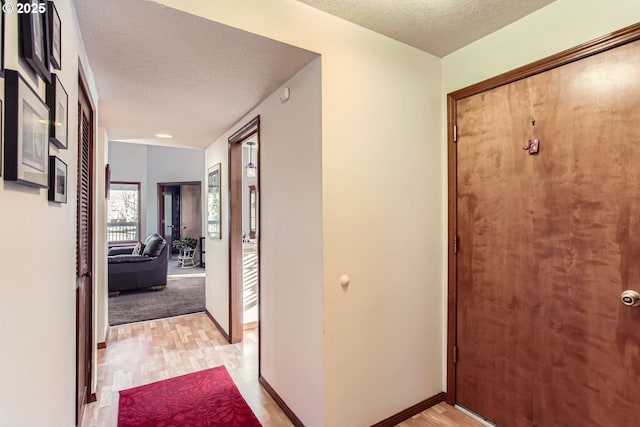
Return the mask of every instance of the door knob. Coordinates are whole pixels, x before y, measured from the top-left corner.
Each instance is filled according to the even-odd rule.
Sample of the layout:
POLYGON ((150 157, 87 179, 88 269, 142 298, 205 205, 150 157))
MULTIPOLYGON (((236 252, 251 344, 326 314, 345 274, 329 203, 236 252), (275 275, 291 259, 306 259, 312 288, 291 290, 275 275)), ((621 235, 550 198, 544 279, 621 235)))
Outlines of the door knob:
POLYGON ((621 296, 621 300, 624 305, 632 307, 640 306, 640 293, 634 290, 626 290, 622 292, 621 296))

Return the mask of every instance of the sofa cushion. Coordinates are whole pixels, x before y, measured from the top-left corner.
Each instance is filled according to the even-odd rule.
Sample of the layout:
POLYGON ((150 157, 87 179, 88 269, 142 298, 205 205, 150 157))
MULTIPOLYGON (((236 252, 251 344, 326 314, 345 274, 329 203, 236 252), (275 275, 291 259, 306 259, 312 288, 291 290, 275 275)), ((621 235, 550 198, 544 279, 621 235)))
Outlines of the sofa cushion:
POLYGON ((110 247, 108 251, 108 256, 118 255, 125 254, 132 254, 134 247, 132 246, 113 246, 115 247, 110 247))
POLYGON ((153 258, 158 257, 166 245, 166 241, 158 234, 151 234, 146 240, 144 244, 144 249, 142 255, 153 258))
POLYGON ((143 256, 139 255, 124 254, 122 255, 108 256, 108 264, 134 263, 149 262, 153 260, 153 258, 143 256))

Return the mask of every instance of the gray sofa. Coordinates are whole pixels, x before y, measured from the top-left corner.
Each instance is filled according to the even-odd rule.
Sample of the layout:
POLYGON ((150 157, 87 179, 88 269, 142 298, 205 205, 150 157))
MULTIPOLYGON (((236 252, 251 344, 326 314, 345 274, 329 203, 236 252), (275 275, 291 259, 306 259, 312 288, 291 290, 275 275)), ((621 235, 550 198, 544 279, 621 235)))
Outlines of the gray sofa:
POLYGON ((110 296, 118 295, 121 291, 153 287, 157 290, 161 290, 166 286, 167 280, 168 257, 169 252, 167 242, 159 234, 155 233, 148 237, 142 245, 143 251, 138 255, 133 254, 135 246, 116 246, 109 248, 108 257, 108 290, 110 296))

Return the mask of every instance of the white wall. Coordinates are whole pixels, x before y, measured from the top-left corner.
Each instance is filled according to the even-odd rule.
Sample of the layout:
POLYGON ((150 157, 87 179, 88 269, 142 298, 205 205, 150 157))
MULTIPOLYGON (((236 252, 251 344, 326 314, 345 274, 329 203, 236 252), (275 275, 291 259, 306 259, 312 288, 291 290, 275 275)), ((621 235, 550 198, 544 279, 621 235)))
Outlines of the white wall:
MULTIPOLYGON (((106 243, 107 239, 107 201, 105 195, 105 166, 108 162, 108 136, 105 127, 98 127, 95 149, 96 159, 95 175, 96 193, 95 201, 94 240, 94 275, 96 279, 95 286, 94 310, 95 328, 94 343, 105 342, 108 328, 108 314, 106 308, 106 301, 108 297, 108 292, 107 247, 106 243)), ((95 369, 93 386, 97 386, 97 369, 95 369)), ((97 367, 97 357, 95 361, 97 367)))
MULTIPOLYGON (((441 391, 443 370, 442 347, 443 326, 442 307, 443 255, 441 241, 443 222, 443 197, 441 127, 441 70, 440 59, 292 0, 227 2, 220 0, 160 0, 164 4, 261 35, 320 53, 322 57, 322 257, 324 348, 324 418, 306 409, 307 405, 320 405, 322 400, 308 394, 293 401, 290 396, 297 383, 308 380, 314 373, 303 373, 302 377, 287 372, 287 354, 299 343, 291 342, 271 349, 275 367, 283 376, 274 387, 308 426, 357 426, 370 425, 441 391), (338 281, 342 274, 351 275, 352 285, 344 291, 338 281)), ((282 316, 304 330, 307 316, 282 316)), ((297 261, 296 257, 281 260, 284 273, 297 261)), ((268 235, 270 223, 263 223, 262 236, 268 235)), ((273 314, 270 307, 263 307, 263 318, 273 314)), ((278 284, 264 282, 263 290, 278 284)), ((269 196, 263 184, 262 194, 265 199, 269 196)), ((300 304, 291 297, 284 301, 300 304)))
MULTIPOLYGON (((633 24, 640 22, 640 2, 636 0, 619 0, 615 2, 604 0, 558 0, 510 25, 450 54, 442 59, 442 123, 443 135, 442 164, 447 165, 446 150, 446 94, 565 50, 633 24)), ((442 227, 442 245, 443 254, 447 252, 446 227, 442 227)), ((442 193, 443 218, 447 215, 446 193, 442 193)), ((442 170, 442 182, 447 183, 446 166, 442 170)), ((443 321, 446 326, 446 292, 443 301, 445 316, 443 321)), ((447 289, 446 276, 443 276, 443 289, 447 289)), ((446 272, 446 256, 443 260, 443 268, 446 272)), ((443 384, 447 384, 443 377, 443 384)))
MULTIPOLYGON (((110 141, 109 146, 109 162, 111 167, 112 181, 141 182, 141 237, 142 241, 147 235, 157 232, 158 228, 157 195, 157 184, 171 182, 201 181, 204 174, 204 150, 194 149, 156 146, 110 141)), ((203 188, 205 183, 200 183, 203 188)))
MULTIPOLYGON (((92 73, 81 43, 71 0, 57 0, 56 4, 62 23, 62 70, 57 73, 69 96, 68 133, 70 146, 65 150, 50 147, 50 154, 59 156, 68 166, 68 204, 58 204, 47 201, 47 191, 30 188, 0 179, 0 224, 3 224, 3 239, 6 244, 0 245, 0 332, 0 425, 27 427, 54 426, 73 426, 75 418, 76 339, 75 295, 77 164, 77 117, 78 63, 80 58, 89 80, 90 90, 95 94, 92 73)), ((5 68, 19 71, 44 100, 45 87, 24 62, 18 59, 17 13, 5 14, 5 68)))
MULTIPOLYGON (((188 149, 154 146, 149 146, 147 153, 147 207, 147 235, 158 231, 157 191, 157 184, 171 182, 201 181, 201 192, 206 182, 201 180, 204 175, 204 150, 200 149, 188 149)), ((202 234, 205 230, 204 221, 202 227, 202 234)))
MULTIPOLYGON (((321 102, 320 95, 321 61, 319 57, 284 84, 291 89, 291 99, 285 104, 280 104, 275 93, 270 96, 225 134, 215 141, 207 151, 207 167, 222 163, 222 189, 228 188, 228 137, 256 115, 261 117, 260 201, 261 205, 261 291, 262 375, 279 393, 307 426, 322 425, 323 415, 323 322, 321 156, 321 102)), ((228 333, 228 225, 228 196, 223 190, 223 240, 207 239, 207 308, 228 333)))
POLYGON ((140 182, 140 210, 141 214, 140 223, 141 231, 140 236, 140 240, 144 240, 148 224, 147 215, 148 210, 154 207, 149 205, 147 195, 149 184, 147 181, 148 170, 147 172, 147 145, 139 144, 124 143, 115 141, 109 141, 107 162, 109 163, 111 171, 111 182, 140 182))
POLYGON ((443 78, 443 90, 445 94, 554 54, 636 23, 640 20, 640 2, 636 0, 617 0, 613 2, 606 0, 558 0, 543 8, 538 10, 514 23, 479 40, 443 58, 442 62, 443 78))

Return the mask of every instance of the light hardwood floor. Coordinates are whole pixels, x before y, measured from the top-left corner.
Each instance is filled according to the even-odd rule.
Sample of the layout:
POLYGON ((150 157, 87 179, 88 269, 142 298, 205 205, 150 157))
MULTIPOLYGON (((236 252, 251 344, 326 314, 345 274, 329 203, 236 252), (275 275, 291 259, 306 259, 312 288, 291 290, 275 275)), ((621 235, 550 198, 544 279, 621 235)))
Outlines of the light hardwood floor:
MULTIPOLYGON (((257 380, 257 330, 245 330, 244 343, 229 345, 204 313, 188 315, 111 327, 107 349, 98 350, 98 373, 97 402, 87 405, 82 427, 116 427, 119 391, 125 389, 179 375, 224 364, 241 393, 265 427, 278 427, 293 426, 289 420, 259 384, 257 380)), ((482 425, 448 405, 442 403, 398 425, 405 427, 437 426, 442 427, 477 427, 482 425)))

